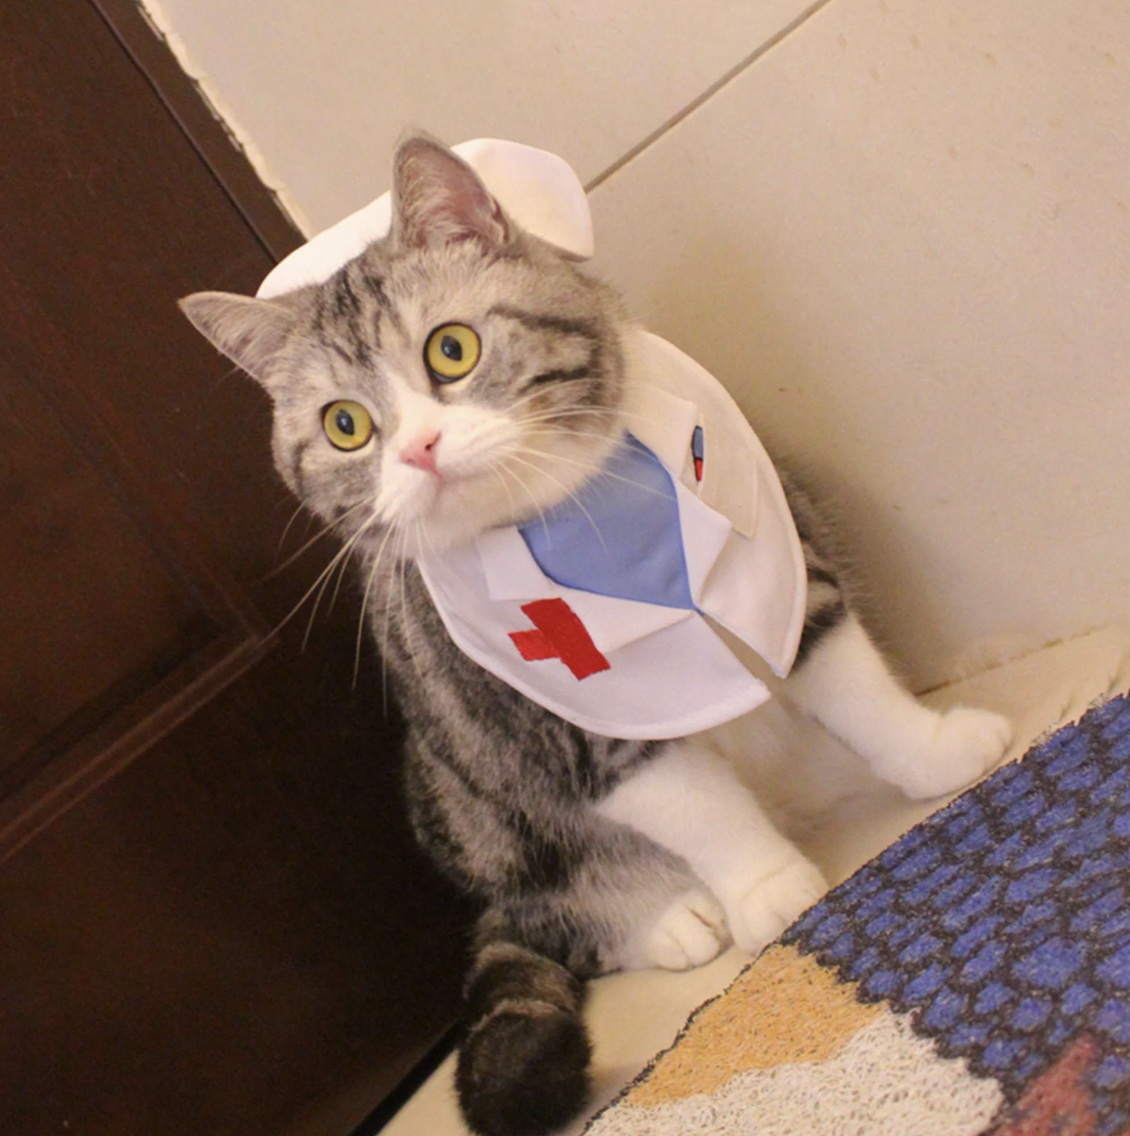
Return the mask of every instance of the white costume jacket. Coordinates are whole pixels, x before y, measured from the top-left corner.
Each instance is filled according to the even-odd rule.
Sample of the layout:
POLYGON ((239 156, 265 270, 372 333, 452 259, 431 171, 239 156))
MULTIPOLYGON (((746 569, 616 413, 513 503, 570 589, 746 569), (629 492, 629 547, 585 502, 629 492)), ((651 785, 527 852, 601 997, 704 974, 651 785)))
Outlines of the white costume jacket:
MULTIPOLYGON (((639 330, 628 345, 630 383, 626 419, 634 436, 659 460, 673 482, 692 607, 673 607, 568 587, 546 576, 517 526, 491 530, 471 543, 417 560, 424 580, 451 639, 474 661, 544 707, 581 728, 606 736, 659 739, 683 736, 714 726, 754 709, 769 697, 768 689, 731 652, 711 627, 711 620, 749 646, 781 677, 791 669, 804 625, 806 574, 801 546, 778 477, 764 449, 733 399, 709 372, 665 340, 639 330)), ((512 216, 527 228, 580 259, 592 254, 591 225, 584 193, 573 171, 558 157, 515 144, 486 140, 455 147, 512 216)), ((327 277, 389 229, 388 194, 294 252, 266 278, 259 296, 271 296, 327 277)))

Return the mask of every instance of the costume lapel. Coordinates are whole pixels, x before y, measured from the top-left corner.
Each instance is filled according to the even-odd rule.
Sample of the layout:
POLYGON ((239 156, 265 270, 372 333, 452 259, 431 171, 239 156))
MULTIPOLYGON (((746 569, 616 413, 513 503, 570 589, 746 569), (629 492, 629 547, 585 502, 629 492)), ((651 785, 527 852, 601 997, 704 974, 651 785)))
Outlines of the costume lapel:
MULTIPOLYGON (((693 468, 684 471, 682 487, 695 486, 696 503, 726 517, 734 532, 709 567, 702 590, 694 594, 701 610, 748 644, 782 677, 790 671, 803 627, 807 585, 803 553, 780 481, 766 451, 731 396, 704 368, 667 341, 641 330, 630 341, 632 369, 647 381, 636 385, 648 402, 672 414, 675 403, 686 402, 696 408, 705 437, 702 483, 695 482, 693 468)), ((687 535, 688 571, 693 553, 692 539, 687 535)))
POLYGON ((513 601, 523 604, 540 599, 558 598, 563 600, 580 619, 594 644, 604 653, 692 617, 691 611, 628 600, 573 589, 556 584, 541 571, 515 526, 488 531, 477 538, 476 547, 488 595, 492 601, 513 601))
POLYGON ((692 432, 700 423, 699 411, 695 404, 637 376, 637 362, 633 354, 629 371, 629 384, 625 402, 624 418, 627 430, 647 446, 666 467, 676 482, 680 481, 690 457, 692 432))

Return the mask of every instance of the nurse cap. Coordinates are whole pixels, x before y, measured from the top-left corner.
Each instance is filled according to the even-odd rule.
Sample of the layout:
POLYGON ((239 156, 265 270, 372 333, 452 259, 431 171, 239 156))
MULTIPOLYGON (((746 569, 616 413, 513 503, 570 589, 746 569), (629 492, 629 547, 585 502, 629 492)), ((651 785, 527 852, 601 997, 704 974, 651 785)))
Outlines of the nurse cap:
MULTIPOLYGON (((478 139, 456 145, 451 149, 474 169, 486 187, 518 225, 576 260, 590 259, 594 251, 591 217, 585 191, 575 171, 558 155, 517 143, 494 139, 478 139)), ((368 205, 320 233, 283 259, 265 278, 257 293, 258 298, 269 299, 305 286, 323 282, 377 240, 387 236, 391 226, 391 192, 386 192, 368 205)))

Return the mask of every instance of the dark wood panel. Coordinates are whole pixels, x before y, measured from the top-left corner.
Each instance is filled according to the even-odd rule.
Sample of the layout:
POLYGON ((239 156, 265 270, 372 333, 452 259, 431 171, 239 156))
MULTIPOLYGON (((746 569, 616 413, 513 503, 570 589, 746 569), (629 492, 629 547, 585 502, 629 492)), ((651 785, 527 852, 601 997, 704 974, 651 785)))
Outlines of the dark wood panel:
POLYGON ((0 40, 4 45, 0 114, 6 175, 0 186, 0 298, 7 316, 23 326, 4 342, 8 365, 29 383, 75 393, 115 446, 114 464, 132 468, 149 497, 158 499, 183 545, 212 541, 202 554, 223 556, 240 582, 256 580, 272 565, 277 545, 277 515, 292 507, 263 456, 270 426, 266 396, 228 366, 217 367, 215 352, 193 331, 175 306, 176 298, 205 286, 252 292, 273 263, 217 188, 212 173, 175 127, 164 107, 90 5, 43 0, 35 4, 0 6, 0 40), (270 504, 266 511, 232 507, 236 488, 270 504))
MULTIPOLYGON (((10 175, 0 190, 0 303, 5 314, 6 418, 27 451, 34 451, 33 406, 43 418, 39 476, 53 459, 82 497, 71 511, 73 556, 57 541, 36 566, 34 545, 23 541, 1 583, 18 573, 26 584, 0 588, 0 620, 15 630, 5 688, 28 708, 17 737, 0 739, 0 761, 10 767, 0 787, 0 856, 6 855, 57 814, 110 776, 261 654, 263 635, 289 601, 285 588, 265 588, 257 601, 248 590, 274 566, 280 519, 294 509, 265 457, 270 415, 263 394, 219 361, 176 310, 175 298, 214 276, 223 285, 250 291, 272 263, 239 214, 218 197, 213 177, 92 8, 56 2, 0 12, 8 93, 2 146, 10 175), (44 608, 60 615, 28 622, 21 592, 34 592, 29 570, 45 581, 44 608)), ((8 541, 52 523, 48 482, 39 496, 24 496, 18 524, 8 525, 8 541)))
POLYGON ((133 526, 118 501, 64 431, 54 406, 11 374, 0 359, 0 383, 6 392, 0 415, 0 617, 0 799, 9 795, 39 767, 31 751, 84 709, 106 718, 114 707, 165 676, 221 632, 133 526))
POLYGON ((251 164, 203 99, 195 84, 183 71, 156 29, 152 27, 135 0, 91 0, 184 134, 213 173, 234 207, 273 258, 281 259, 303 241, 302 236, 280 207, 272 192, 262 183, 251 164))
MULTIPOLYGON (((0 989, 5 1007, 2 1034, 19 1040, 0 1071, 0 1131, 39 1136, 70 1130, 91 1136, 280 1133, 347 1134, 438 1036, 459 993, 463 906, 454 894, 436 911, 436 882, 408 840, 399 812, 386 807, 400 792, 393 745, 378 710, 360 697, 324 720, 325 693, 341 680, 332 658, 316 650, 307 655, 308 691, 295 694, 286 657, 279 651, 257 669, 254 692, 237 683, 98 793, 90 796, 10 861, 0 878, 0 989), (336 739, 332 759, 310 763, 328 731, 336 739), (429 957, 449 960, 422 985, 419 972, 429 957)), ((379 683, 368 664, 364 679, 379 683)))
MULTIPOLYGON (((99 583, 114 587, 149 573, 146 586, 181 604, 184 621, 163 628, 147 620, 143 589, 134 608, 125 596, 112 640, 88 642, 94 676, 84 674, 72 640, 89 633, 43 620, 27 645, 32 655, 12 650, 8 671, 25 687, 37 676, 49 685, 32 696, 37 702, 66 699, 69 689, 54 690, 52 666, 72 665, 69 713, 63 722, 46 724, 27 752, 10 754, 0 800, 0 859, 8 855, 62 811, 106 780, 267 650, 267 621, 226 569, 232 557, 207 545, 208 530, 197 527, 181 494, 167 492, 162 452, 143 449, 146 422, 97 411, 100 389, 90 365, 98 350, 83 351, 45 317, 14 264, 0 260, 0 306, 6 318, 5 407, 10 429, 34 440, 37 428, 25 414, 31 405, 57 427, 56 449, 66 446, 69 478, 82 486, 85 503, 102 511, 74 521, 83 525, 80 563, 70 563, 65 546, 56 543, 39 569, 46 589, 71 589, 66 605, 84 625, 97 626, 101 617, 99 583), (114 672, 109 688, 92 687, 90 681, 114 672), (74 695, 84 688, 88 697, 76 705, 74 695), (82 568, 94 569, 96 576, 83 577, 82 568)), ((5 530, 33 529, 42 521, 46 499, 33 492, 17 497, 5 530)), ((157 298, 138 292, 123 296, 119 311, 136 326, 152 320, 149 311, 157 298)), ((148 340, 140 339, 133 352, 120 358, 120 369, 149 380, 148 340)), ((15 627, 25 618, 18 606, 20 586, 0 589, 0 619, 15 627)), ((249 496, 227 495, 235 514, 258 515, 262 497, 251 483, 249 496)))

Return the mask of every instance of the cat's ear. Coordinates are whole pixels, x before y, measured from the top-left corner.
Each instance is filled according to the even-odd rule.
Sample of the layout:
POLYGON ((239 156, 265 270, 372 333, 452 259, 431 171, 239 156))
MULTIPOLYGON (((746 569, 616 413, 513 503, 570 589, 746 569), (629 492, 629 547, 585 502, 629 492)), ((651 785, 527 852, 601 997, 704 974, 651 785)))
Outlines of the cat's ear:
POLYGON ((197 329, 219 350, 230 358, 253 377, 265 384, 293 326, 293 314, 282 305, 275 302, 221 292, 199 292, 179 301, 180 308, 197 329))
POLYGON ((401 143, 396 152, 393 165, 393 235, 399 246, 407 248, 437 247, 474 238, 495 249, 504 246, 514 238, 513 226, 470 165, 440 143, 424 136, 414 136, 401 143))

